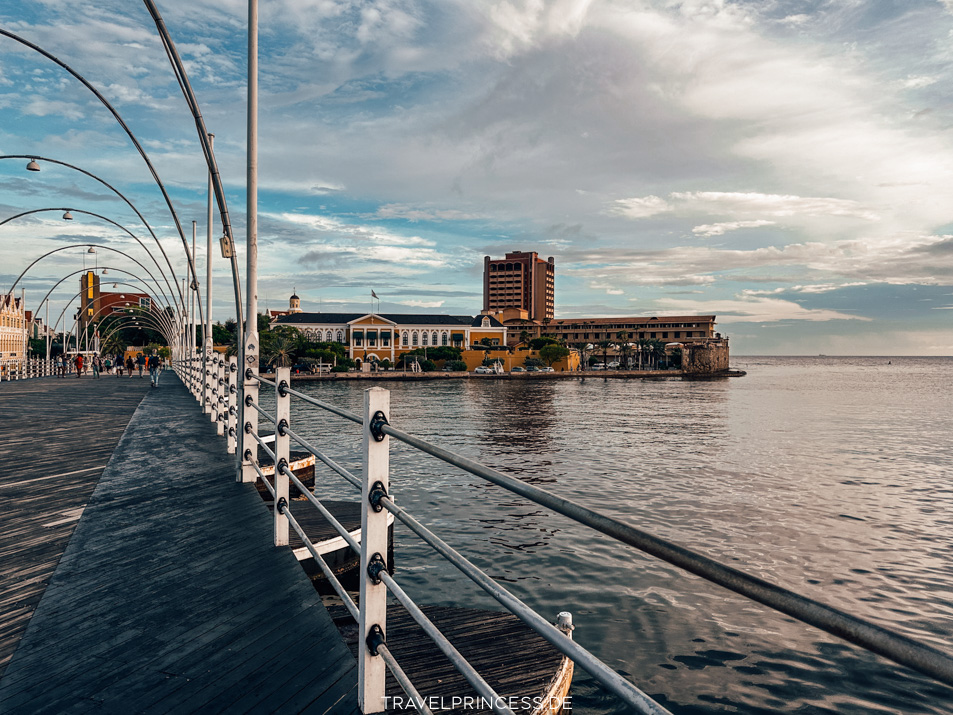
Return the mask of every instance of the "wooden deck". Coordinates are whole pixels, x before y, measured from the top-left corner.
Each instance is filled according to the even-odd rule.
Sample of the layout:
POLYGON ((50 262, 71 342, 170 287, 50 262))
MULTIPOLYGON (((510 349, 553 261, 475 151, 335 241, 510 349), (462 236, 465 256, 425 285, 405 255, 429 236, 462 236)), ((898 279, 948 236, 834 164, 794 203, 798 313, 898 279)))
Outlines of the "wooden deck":
POLYGON ((0 678, 3 673, 63 553, 91 495, 130 418, 148 389, 149 379, 103 378, 96 380, 71 377, 61 379, 0 382, 0 510, 0 678))
MULTIPOLYGON (((4 471, 1 511, 4 525, 3 550, 47 524, 75 517, 84 499, 89 502, 0 682, 0 712, 280 712, 356 713, 356 664, 290 550, 273 548, 267 509, 253 487, 234 483, 232 464, 213 428, 175 377, 166 373, 159 390, 150 391, 138 379, 47 380, 0 384, 0 438, 7 464, 18 462, 17 478, 4 471), (56 502, 64 474, 80 468, 68 448, 60 458, 44 458, 62 440, 88 431, 90 445, 98 426, 130 412, 145 393, 91 495, 65 509, 59 505, 26 529, 22 522, 48 500, 56 502), (68 424, 66 432, 44 430, 50 425, 68 424), (24 463, 45 460, 42 468, 24 463)), ((2 570, 4 593, 33 578, 29 553, 18 555, 19 572, 4 558, 2 570)), ((101 470, 111 447, 105 443, 88 458, 101 470)), ((112 420, 108 430, 114 440, 122 427, 112 420)))

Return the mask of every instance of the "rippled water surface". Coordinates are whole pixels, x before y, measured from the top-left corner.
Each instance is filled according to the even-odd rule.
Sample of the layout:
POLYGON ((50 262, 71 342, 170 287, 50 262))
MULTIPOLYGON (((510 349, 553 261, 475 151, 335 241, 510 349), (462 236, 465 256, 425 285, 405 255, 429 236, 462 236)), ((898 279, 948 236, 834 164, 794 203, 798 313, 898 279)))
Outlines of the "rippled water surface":
MULTIPOLYGON (((748 371, 747 377, 696 382, 619 380, 527 381, 472 380, 381 384, 391 390, 392 423, 492 466, 775 582, 948 650, 953 639, 953 359, 877 358, 736 358, 733 364, 748 371)), ((572 610, 577 627, 575 638, 676 713, 953 713, 953 691, 598 535, 469 475, 394 443, 392 451, 392 490, 400 503, 545 616, 572 610)), ((403 528, 395 534, 397 576, 421 603, 500 608, 403 528)), ((296 428, 358 472, 360 428, 299 404, 293 412, 296 428)), ((622 713, 624 709, 578 670, 574 687, 575 713, 622 713)), ((302 383, 299 390, 359 411, 366 382, 302 383)), ((320 471, 318 492, 329 497, 349 494, 347 484, 320 471)))

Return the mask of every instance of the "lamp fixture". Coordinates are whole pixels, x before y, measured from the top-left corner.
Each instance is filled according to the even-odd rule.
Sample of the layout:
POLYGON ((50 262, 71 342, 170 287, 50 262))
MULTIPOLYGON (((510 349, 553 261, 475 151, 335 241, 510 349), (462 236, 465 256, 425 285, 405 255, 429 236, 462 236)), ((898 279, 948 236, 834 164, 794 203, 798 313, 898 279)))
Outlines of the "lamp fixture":
POLYGON ((26 168, 28 171, 39 172, 41 169, 40 165, 36 161, 35 159, 31 159, 29 163, 27 164, 26 168))
POLYGON ((63 214, 62 218, 65 220, 73 220, 73 218, 72 214, 68 211, 67 211, 63 214))

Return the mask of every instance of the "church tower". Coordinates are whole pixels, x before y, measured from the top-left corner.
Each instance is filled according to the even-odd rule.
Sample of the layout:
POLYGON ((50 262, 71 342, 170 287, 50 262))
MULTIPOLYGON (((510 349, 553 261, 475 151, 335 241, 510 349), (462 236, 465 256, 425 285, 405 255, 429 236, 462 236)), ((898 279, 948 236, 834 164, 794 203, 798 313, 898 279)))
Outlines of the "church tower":
POLYGON ((294 292, 290 298, 289 305, 289 313, 301 313, 302 311, 300 307, 300 300, 299 296, 294 292))

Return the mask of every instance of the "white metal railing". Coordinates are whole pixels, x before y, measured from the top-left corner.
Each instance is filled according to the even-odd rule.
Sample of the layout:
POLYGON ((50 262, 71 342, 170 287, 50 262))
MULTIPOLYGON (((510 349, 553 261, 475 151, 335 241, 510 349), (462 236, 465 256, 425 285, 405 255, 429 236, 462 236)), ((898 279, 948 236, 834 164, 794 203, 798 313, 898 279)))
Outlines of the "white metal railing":
POLYGON ((26 359, 9 359, 0 361, 0 382, 6 382, 54 376, 55 372, 55 360, 31 357, 26 359))
MULTIPOLYGON (((953 658, 950 654, 718 562, 706 556, 643 531, 407 433, 389 424, 389 392, 376 386, 365 391, 363 414, 356 414, 292 389, 290 368, 277 368, 274 381, 261 377, 253 364, 243 374, 244 423, 242 427, 242 482, 261 478, 274 499, 274 545, 288 545, 290 528, 295 531, 359 626, 359 705, 365 714, 384 710, 384 678, 387 667, 422 713, 430 710, 386 646, 386 595, 391 593, 496 713, 510 713, 506 698, 498 695, 440 632, 401 587, 388 568, 388 513, 407 527, 446 560, 638 713, 666 713, 665 709, 568 636, 568 629, 553 626, 396 503, 389 482, 389 443, 392 438, 658 558, 949 685, 953 685, 953 658), (291 397, 362 426, 363 473, 360 477, 350 472, 292 429, 291 397), (314 494, 298 478, 289 465, 291 439, 361 492, 361 542, 357 542, 314 494), (289 489, 292 482, 360 558, 360 605, 355 604, 288 508, 289 489), (276 408, 273 415, 259 406, 259 387, 274 391, 276 408), (257 462, 259 447, 273 460, 275 471, 270 484, 257 462), (266 441, 257 432, 259 416, 275 426, 274 443, 266 441)), ((203 380, 190 379, 193 391, 211 394, 212 418, 228 437, 230 453, 237 447, 235 398, 239 379, 237 361, 214 356, 203 380)), ((177 367, 188 375, 194 368, 177 367)))

